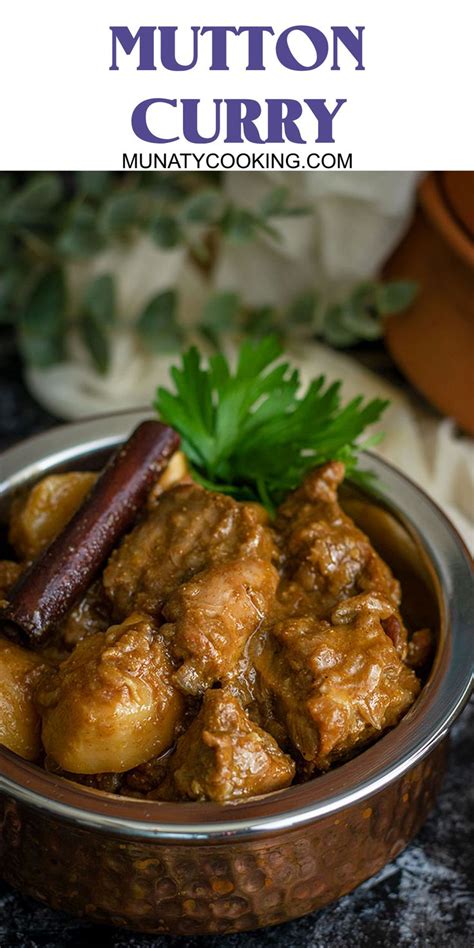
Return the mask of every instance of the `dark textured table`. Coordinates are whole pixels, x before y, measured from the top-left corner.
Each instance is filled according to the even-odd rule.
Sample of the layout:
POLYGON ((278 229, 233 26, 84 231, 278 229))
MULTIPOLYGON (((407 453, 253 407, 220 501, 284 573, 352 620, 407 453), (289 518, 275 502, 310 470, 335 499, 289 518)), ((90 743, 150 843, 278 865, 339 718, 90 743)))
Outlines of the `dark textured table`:
MULTIPOLYGON (((92 948, 96 945, 102 948, 183 948, 298 948, 422 948, 428 947, 470 948, 474 943, 474 767, 474 705, 470 706, 453 730, 449 770, 436 808, 415 840, 398 858, 353 893, 318 913, 273 929, 225 937, 177 938, 162 936, 142 936, 97 927, 49 910, 19 895, 0 883, 0 948, 92 948)), ((21 381, 21 369, 10 334, 0 331, 0 447, 54 424, 54 419, 38 407, 27 393, 21 381)))

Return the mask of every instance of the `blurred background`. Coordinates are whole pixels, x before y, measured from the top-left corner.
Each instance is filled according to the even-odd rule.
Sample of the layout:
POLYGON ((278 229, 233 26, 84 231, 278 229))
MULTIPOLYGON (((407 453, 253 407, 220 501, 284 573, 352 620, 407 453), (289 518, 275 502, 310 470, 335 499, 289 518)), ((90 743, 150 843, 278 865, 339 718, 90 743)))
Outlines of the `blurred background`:
POLYGON ((167 379, 169 368, 180 351, 192 342, 208 353, 222 349, 230 354, 243 335, 279 334, 305 380, 321 373, 343 380, 345 396, 381 394, 392 402, 382 422, 385 437, 377 450, 424 486, 451 516, 472 549, 474 540, 474 173, 344 172, 253 173, 5 173, 0 175, 0 438, 2 447, 55 422, 150 404, 156 386, 167 379))

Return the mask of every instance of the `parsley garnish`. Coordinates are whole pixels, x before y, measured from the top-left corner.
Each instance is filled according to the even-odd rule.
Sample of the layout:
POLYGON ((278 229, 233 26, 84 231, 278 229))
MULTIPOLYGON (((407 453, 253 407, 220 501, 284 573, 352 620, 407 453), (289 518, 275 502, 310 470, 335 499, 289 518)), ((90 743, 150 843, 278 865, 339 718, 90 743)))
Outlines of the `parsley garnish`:
POLYGON ((174 427, 181 436, 183 449, 190 463, 194 477, 206 487, 246 500, 258 500, 272 512, 285 494, 296 487, 311 468, 331 459, 343 460, 347 472, 355 481, 367 480, 367 473, 358 470, 357 461, 360 450, 379 441, 378 435, 361 443, 357 441, 365 428, 378 420, 388 403, 380 398, 365 402, 361 395, 341 407, 341 381, 327 384, 324 375, 312 381, 305 392, 299 395, 300 379, 298 371, 281 359, 282 349, 276 337, 267 337, 257 343, 249 341, 242 342, 234 372, 225 357, 219 353, 210 358, 206 367, 197 348, 193 347, 183 354, 181 365, 170 369, 175 391, 160 387, 157 391, 155 407, 163 421, 174 427))

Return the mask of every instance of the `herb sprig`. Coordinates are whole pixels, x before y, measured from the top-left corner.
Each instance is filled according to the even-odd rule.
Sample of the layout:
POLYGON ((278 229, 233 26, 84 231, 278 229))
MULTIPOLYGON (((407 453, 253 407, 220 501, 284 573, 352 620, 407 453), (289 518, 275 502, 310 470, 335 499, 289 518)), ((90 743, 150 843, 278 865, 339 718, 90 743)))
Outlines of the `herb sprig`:
POLYGON ((282 359, 282 348, 277 338, 269 336, 256 343, 247 339, 241 344, 234 372, 225 356, 219 353, 211 357, 206 367, 197 348, 193 347, 183 354, 181 364, 170 369, 174 389, 158 388, 154 406, 162 419, 178 431, 194 475, 204 486, 243 499, 260 501, 272 513, 286 492, 296 487, 310 468, 332 459, 343 460, 347 472, 354 480, 367 480, 367 473, 358 470, 359 451, 377 442, 380 436, 373 436, 360 443, 359 438, 367 427, 379 419, 389 402, 378 398, 366 402, 361 395, 345 405, 341 404, 341 381, 327 383, 324 376, 315 379, 302 394, 299 372, 282 359))
MULTIPOLYGON (((0 328, 3 323, 15 325, 21 354, 28 365, 45 369, 67 358, 67 340, 72 328, 80 337, 93 367, 100 374, 106 374, 110 366, 114 325, 118 318, 116 272, 91 277, 80 300, 71 293, 70 264, 82 266, 114 247, 128 248, 139 235, 146 236, 163 251, 181 250, 206 280, 211 275, 220 243, 248 244, 264 236, 277 244, 283 240, 281 224, 286 218, 309 214, 309 208, 294 203, 287 187, 270 188, 259 203, 250 210, 226 194, 223 176, 190 172, 128 173, 94 172, 0 173, 0 328)), ((161 352, 177 351, 181 344, 181 331, 176 319, 178 294, 175 286, 169 286, 164 292, 148 299, 132 327, 137 341, 149 350, 161 352)))

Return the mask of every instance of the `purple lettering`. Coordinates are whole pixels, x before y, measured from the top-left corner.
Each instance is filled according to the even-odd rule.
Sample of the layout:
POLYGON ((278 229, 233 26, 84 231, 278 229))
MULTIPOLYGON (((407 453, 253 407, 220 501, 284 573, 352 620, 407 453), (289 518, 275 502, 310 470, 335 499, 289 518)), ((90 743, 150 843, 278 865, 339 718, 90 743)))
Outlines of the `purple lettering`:
POLYGON ((326 105, 326 99, 306 99, 304 104, 307 104, 318 121, 318 136, 314 141, 326 143, 334 142, 333 131, 333 120, 343 104, 348 100, 344 99, 336 99, 337 104, 334 110, 330 112, 326 105))
POLYGON ((257 127, 254 122, 261 114, 261 109, 259 104, 255 100, 247 99, 230 99, 225 100, 227 107, 227 132, 225 140, 226 143, 242 143, 246 141, 258 144, 262 144, 265 140, 261 138, 257 127))
POLYGON ((302 106, 297 100, 291 99, 267 99, 268 109, 268 135, 267 142, 276 143, 281 143, 289 141, 301 144, 305 142, 300 133, 296 121, 301 117, 302 111, 302 106), (282 114, 285 108, 287 114, 282 114))
POLYGON ((210 31, 212 46, 210 70, 223 70, 227 71, 229 68, 227 62, 227 32, 237 36, 238 32, 237 27, 221 26, 209 26, 201 28, 201 34, 204 35, 210 31))
POLYGON ((272 27, 266 26, 241 26, 238 31, 238 36, 248 31, 248 64, 245 70, 250 71, 266 70, 263 59, 263 38, 264 32, 274 36, 274 31, 272 27))
POLYGON ((175 26, 166 26, 158 28, 161 36, 161 62, 164 68, 173 71, 186 71, 192 69, 196 65, 198 57, 198 38, 200 27, 191 27, 193 38, 193 52, 192 61, 185 65, 178 63, 176 56, 176 36, 178 28, 175 26))
POLYGON ((219 137, 220 131, 220 107, 223 99, 214 99, 215 109, 215 127, 212 133, 208 138, 201 135, 198 129, 198 118, 200 99, 181 99, 183 110, 183 133, 186 140, 193 143, 202 144, 213 142, 219 137))
POLYGON ((136 44, 139 43, 139 64, 136 70, 155 70, 154 57, 154 34, 157 27, 149 26, 141 26, 134 37, 128 27, 122 26, 113 26, 109 28, 112 32, 112 63, 109 70, 118 70, 117 59, 117 41, 121 45, 126 55, 130 55, 136 44))
POLYGON ((325 35, 318 29, 311 26, 299 25, 287 28, 279 37, 276 44, 276 52, 280 63, 289 69, 297 71, 305 71, 312 70, 320 66, 327 58, 329 46, 325 35), (297 31, 308 37, 312 44, 316 54, 316 58, 314 62, 308 65, 302 64, 294 55, 289 46, 289 36, 297 31))
POLYGON ((160 98, 150 98, 139 103, 135 108, 133 112, 131 121, 133 130, 136 136, 144 141, 157 144, 166 144, 179 140, 179 136, 168 138, 162 138, 152 133, 149 128, 148 121, 148 111, 149 107, 155 104, 162 103, 176 108, 177 104, 177 99, 172 100, 160 98))
POLYGON ((338 59, 338 43, 340 42, 351 54, 357 63, 356 70, 364 70, 363 59, 363 51, 362 44, 364 27, 356 27, 357 35, 354 34, 351 29, 346 26, 332 26, 333 38, 333 61, 332 70, 340 70, 338 59))

